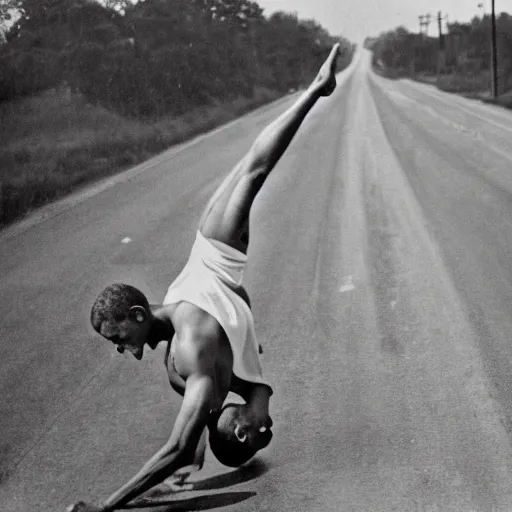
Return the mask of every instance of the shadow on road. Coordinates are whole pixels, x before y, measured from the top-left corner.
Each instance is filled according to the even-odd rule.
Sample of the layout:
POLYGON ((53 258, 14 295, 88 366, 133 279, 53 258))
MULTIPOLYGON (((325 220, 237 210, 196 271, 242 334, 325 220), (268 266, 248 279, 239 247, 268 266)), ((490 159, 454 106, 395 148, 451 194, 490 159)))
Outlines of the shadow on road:
POLYGON ((125 505, 123 509, 158 509, 158 512, 171 512, 202 511, 237 504, 250 498, 256 495, 256 492, 244 492, 228 492, 204 495, 191 498, 176 500, 166 499, 159 499, 152 502, 125 505))
POLYGON ((267 466, 261 461, 253 461, 247 465, 230 472, 218 475, 199 481, 192 483, 192 491, 201 490, 218 489, 227 487, 249 481, 257 478, 264 474, 267 470, 267 466))
MULTIPOLYGON (((199 496, 180 500, 173 499, 177 493, 157 488, 139 499, 121 508, 128 509, 153 509, 157 508, 159 512, 195 511, 206 510, 235 504, 253 497, 257 493, 248 491, 219 493, 199 496)), ((200 491, 220 489, 256 479, 265 473, 268 469, 266 464, 262 461, 254 460, 248 464, 235 470, 191 483, 193 487, 187 491, 200 491)))

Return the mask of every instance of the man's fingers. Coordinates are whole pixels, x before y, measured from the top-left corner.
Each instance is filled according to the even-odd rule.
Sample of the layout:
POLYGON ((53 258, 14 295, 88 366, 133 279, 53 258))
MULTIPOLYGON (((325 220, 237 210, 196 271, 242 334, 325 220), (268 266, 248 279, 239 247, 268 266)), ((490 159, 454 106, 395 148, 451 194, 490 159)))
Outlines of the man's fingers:
POLYGON ((184 473, 179 473, 172 476, 171 478, 174 483, 178 483, 180 484, 185 483, 185 482, 188 478, 190 476, 190 472, 182 472, 184 473))
POLYGON ((187 483, 186 480, 188 478, 189 474, 185 475, 181 475, 167 479, 164 484, 173 492, 181 492, 191 490, 193 490, 193 483, 187 483))
POLYGON ((191 490, 193 490, 193 483, 188 483, 186 481, 190 475, 190 471, 188 472, 176 473, 164 480, 163 485, 169 490, 173 492, 181 492, 191 490))
POLYGON ((76 503, 67 507, 66 511, 69 512, 86 512, 90 510, 97 510, 97 508, 82 501, 80 501, 76 503))
POLYGON ((180 492, 189 491, 193 490, 193 484, 191 483, 175 483, 171 484, 167 484, 169 485, 169 489, 173 492, 180 492))

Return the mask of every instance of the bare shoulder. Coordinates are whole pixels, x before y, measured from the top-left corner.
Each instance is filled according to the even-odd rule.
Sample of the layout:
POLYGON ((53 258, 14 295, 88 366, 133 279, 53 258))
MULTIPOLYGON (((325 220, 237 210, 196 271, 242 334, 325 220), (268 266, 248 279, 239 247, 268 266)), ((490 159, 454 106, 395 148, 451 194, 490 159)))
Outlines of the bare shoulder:
POLYGON ((215 318, 200 308, 184 302, 179 305, 174 314, 173 321, 176 331, 176 335, 173 341, 175 345, 173 350, 177 372, 184 377, 206 366, 214 365, 219 347, 224 344, 226 337, 224 330, 215 318))
POLYGON ((222 339, 225 335, 223 328, 215 318, 202 309, 188 302, 180 302, 173 315, 172 321, 178 337, 181 340, 188 340, 198 339, 209 340, 222 339))

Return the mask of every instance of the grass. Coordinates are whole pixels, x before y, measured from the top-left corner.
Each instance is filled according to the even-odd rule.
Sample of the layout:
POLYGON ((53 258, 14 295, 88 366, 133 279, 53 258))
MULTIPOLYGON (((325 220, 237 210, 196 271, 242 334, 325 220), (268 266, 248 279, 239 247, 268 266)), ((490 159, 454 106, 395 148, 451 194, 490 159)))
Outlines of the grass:
POLYGON ((494 104, 508 109, 512 109, 512 91, 509 91, 495 98, 492 97, 489 92, 481 93, 467 93, 463 95, 467 97, 473 99, 477 99, 485 103, 494 104))
POLYGON ((438 79, 434 76, 415 77, 414 79, 435 85, 440 89, 447 92, 456 93, 460 94, 468 98, 477 100, 501 106, 505 108, 512 109, 512 90, 499 95, 497 98, 493 98, 490 93, 490 80, 488 72, 471 75, 443 75, 438 79))
POLYGON ((489 80, 488 75, 483 74, 469 75, 452 74, 450 75, 442 75, 437 79, 435 83, 439 89, 447 92, 464 93, 473 93, 484 92, 489 86, 489 80))
POLYGON ((502 93, 496 98, 491 97, 489 79, 489 73, 483 73, 462 75, 460 74, 442 75, 438 78, 435 74, 418 73, 412 77, 407 69, 384 69, 374 66, 374 71, 381 76, 391 79, 410 78, 416 81, 433 85, 444 91, 459 94, 471 99, 479 100, 483 102, 498 105, 508 109, 512 109, 512 90, 502 93))
POLYGON ((134 165, 169 147, 222 124, 279 97, 279 93, 262 88, 256 90, 253 99, 240 98, 228 104, 199 108, 177 118, 167 118, 154 123, 147 123, 122 117, 102 107, 89 104, 82 95, 59 91, 49 91, 37 96, 0 104, 0 226, 8 224, 35 208, 69 193, 86 184, 134 165))

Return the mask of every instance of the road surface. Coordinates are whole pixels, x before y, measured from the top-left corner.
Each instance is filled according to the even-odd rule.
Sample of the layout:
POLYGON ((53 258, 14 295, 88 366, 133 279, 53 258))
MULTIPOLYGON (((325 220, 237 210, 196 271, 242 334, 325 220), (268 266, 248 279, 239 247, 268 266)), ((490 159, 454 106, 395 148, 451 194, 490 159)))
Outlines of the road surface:
MULTIPOLYGON (((252 217, 252 235, 246 279, 264 352, 265 375, 276 388, 271 410, 274 422, 274 441, 251 465, 238 472, 221 467, 208 452, 205 471, 196 477, 195 491, 170 495, 171 504, 157 510, 296 511, 512 511, 512 265, 512 117, 509 112, 443 93, 425 84, 387 80, 370 73, 370 55, 362 49, 349 69, 339 75, 339 87, 333 96, 318 103, 258 197, 252 217)), ((4 233, 0 239, 1 356, 0 377, 0 510, 9 512, 58 511, 76 500, 101 500, 130 478, 168 437, 180 403, 166 382, 162 348, 148 352, 139 364, 130 354, 120 355, 90 329, 88 318, 91 303, 105 284, 118 280, 138 286, 157 304, 186 260, 203 205, 225 174, 246 151, 261 129, 292 102, 291 96, 177 150, 172 150, 54 211, 43 220, 26 223, 4 233)))

